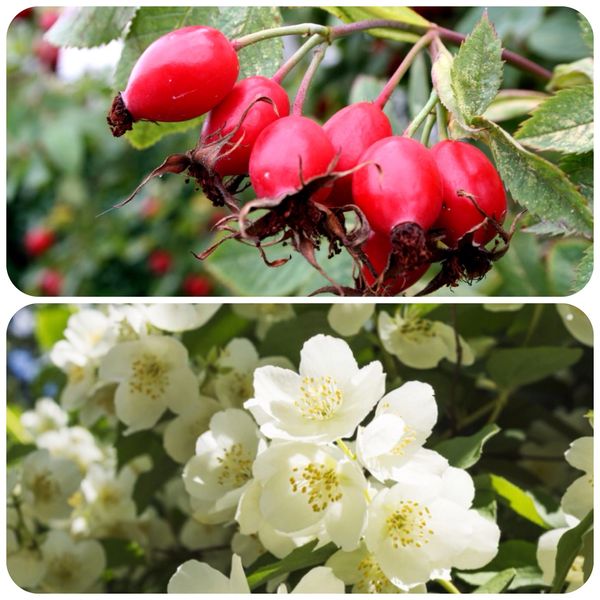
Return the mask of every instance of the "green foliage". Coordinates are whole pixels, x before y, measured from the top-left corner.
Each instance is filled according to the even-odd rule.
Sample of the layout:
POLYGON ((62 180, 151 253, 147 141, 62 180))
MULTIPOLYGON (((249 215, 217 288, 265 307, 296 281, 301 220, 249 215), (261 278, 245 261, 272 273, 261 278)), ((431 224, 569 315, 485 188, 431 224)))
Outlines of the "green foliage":
POLYGON ((568 64, 560 64, 556 66, 553 72, 553 76, 547 86, 548 89, 560 89, 573 87, 575 86, 588 84, 593 82, 593 59, 588 57, 568 64))
POLYGON ((520 128, 515 137, 524 145, 542 151, 553 151, 578 154, 588 152, 593 149, 593 86, 591 84, 577 86, 559 91, 556 95, 543 102, 533 113, 532 117, 521 124, 520 128))
POLYGON ((560 162, 560 167, 574 184, 575 184, 582 195, 587 199, 591 206, 593 199, 593 152, 576 155, 568 155, 562 158, 560 162))
POLYGON ((470 123, 475 116, 482 115, 498 92, 502 79, 501 43, 493 28, 486 13, 475 28, 462 45, 453 62, 451 74, 452 80, 452 88, 458 111, 466 122, 470 123))
POLYGON ((496 574, 490 580, 473 591, 473 593, 480 594, 490 594, 501 593, 507 590, 516 576, 517 572, 515 568, 510 568, 496 574))
POLYGON ((489 375, 499 388, 509 390, 536 382, 576 363, 583 356, 580 348, 548 347, 527 347, 510 349, 500 348, 492 351, 487 361, 486 366, 489 375))
POLYGON ((66 327, 67 322, 73 311, 67 305, 46 305, 39 308, 35 314, 35 330, 37 342, 43 350, 50 350, 55 343, 63 338, 63 333, 66 327))
POLYGON ((534 215, 548 221, 557 222, 582 234, 591 235, 593 226, 593 220, 591 212, 584 197, 557 166, 543 158, 522 148, 508 133, 495 124, 478 116, 474 123, 486 129, 481 135, 491 148, 500 175, 516 201, 534 215))
POLYGON ((587 284, 591 277, 593 269, 593 246, 590 245, 585 251, 584 255, 576 269, 575 274, 575 278, 573 286, 573 292, 582 289, 587 284))
POLYGON ((494 424, 489 424, 484 427, 478 432, 470 436, 458 436, 440 443, 434 449, 447 458, 450 464, 455 467, 466 469, 472 466, 478 462, 481 456, 484 444, 493 436, 500 432, 500 428, 494 424))
POLYGON ((283 559, 263 564, 266 560, 262 559, 256 566, 251 565, 250 572, 247 577, 250 589, 254 590, 273 578, 324 563, 338 548, 332 543, 327 544, 315 550, 317 543, 316 539, 294 550, 283 559))
POLYGON ((515 90, 502 90, 497 95, 486 110, 483 116, 490 121, 498 122, 510 120, 526 115, 540 105, 548 96, 539 92, 515 90))
POLYGON ((562 589, 569 571, 575 559, 582 549, 584 536, 588 533, 593 526, 593 511, 590 511, 582 521, 576 526, 570 529, 563 534, 559 540, 555 562, 555 573, 551 591, 553 593, 559 593, 562 589))
POLYGON ((107 560, 107 568, 132 567, 146 564, 145 553, 142 547, 136 542, 123 539, 113 538, 107 538, 100 540, 105 551, 107 560))
POLYGON ((52 44, 65 47, 88 48, 105 44, 120 37, 138 9, 134 7, 74 7, 69 11, 65 12, 47 33, 46 37, 52 44))

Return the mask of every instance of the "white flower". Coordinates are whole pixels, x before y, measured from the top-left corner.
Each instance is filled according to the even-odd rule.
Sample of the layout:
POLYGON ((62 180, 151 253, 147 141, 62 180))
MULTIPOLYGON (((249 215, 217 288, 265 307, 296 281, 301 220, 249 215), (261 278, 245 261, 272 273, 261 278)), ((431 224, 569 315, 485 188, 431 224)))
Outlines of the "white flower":
POLYGON ((80 409, 78 416, 80 423, 86 427, 91 427, 104 416, 112 426, 116 425, 117 421, 115 414, 115 408, 114 401, 117 384, 113 383, 97 382, 89 392, 86 401, 80 409))
POLYGON ((115 345, 100 363, 100 379, 119 383, 115 396, 115 407, 117 418, 128 426, 126 434, 153 427, 168 408, 177 413, 182 413, 189 405, 199 402, 199 390, 198 379, 189 366, 187 349, 175 338, 164 336, 149 336, 136 341, 125 342, 115 345))
MULTIPOLYGON (((302 577, 291 593, 296 594, 343 594, 345 590, 344 582, 337 578, 329 567, 320 566, 312 569, 302 577)), ((287 593, 287 587, 282 583, 277 590, 277 593, 287 593)))
POLYGON ((574 306, 566 304, 557 304, 556 308, 562 320, 564 325, 569 332, 576 340, 589 347, 593 347, 593 329, 590 321, 584 312, 574 306))
POLYGON ((254 376, 254 398, 244 404, 259 424, 264 435, 272 439, 295 440, 328 443, 340 438, 352 436, 357 427, 383 395, 385 390, 385 375, 380 362, 375 360, 360 370, 348 345, 344 340, 322 335, 317 335, 308 340, 302 348, 299 373, 273 366, 267 366, 256 369, 254 376))
POLYGON ((64 458, 68 459, 79 466, 81 472, 86 472, 90 465, 96 462, 100 462, 104 460, 106 456, 102 449, 98 446, 96 439, 88 429, 80 426, 75 426, 50 431, 40 434, 36 441, 38 447, 48 450, 52 456, 64 458))
POLYGON ((581 520, 586 516, 593 507, 593 437, 587 436, 575 440, 565 454, 566 459, 569 464, 575 468, 584 471, 585 475, 581 476, 568 487, 561 501, 561 505, 564 512, 581 520))
POLYGON ((305 530, 301 534, 285 533, 277 530, 264 519, 260 510, 260 500, 262 493, 262 487, 258 481, 252 480, 241 496, 235 517, 240 527, 240 533, 248 537, 256 535, 262 546, 276 557, 282 559, 295 549, 307 543, 322 533, 320 526, 305 530))
POLYGON ((11 578, 17 586, 26 589, 35 589, 43 578, 46 573, 46 565, 39 551, 34 549, 22 548, 13 553, 7 551, 7 569, 11 578))
POLYGON ((241 408, 244 402, 253 396, 253 377, 255 369, 261 366, 270 365, 281 367, 292 368, 290 361, 284 357, 267 357, 260 359, 257 350, 249 340, 242 338, 233 338, 221 352, 215 365, 222 371, 214 377, 214 388, 216 397, 225 408, 241 408))
POLYGON ((431 461, 421 460, 417 468, 409 463, 402 471, 396 474, 399 482, 390 488, 380 490, 370 505, 368 512, 368 527, 365 534, 366 545, 386 576, 394 585, 406 590, 435 578, 448 578, 451 567, 463 569, 476 569, 486 564, 497 554, 500 532, 496 524, 470 508, 474 494, 474 486, 471 478, 466 471, 448 466, 442 457, 436 458, 433 451, 421 451, 430 453, 431 461))
POLYGON ((295 314, 293 307, 288 303, 275 304, 261 303, 246 303, 244 304, 232 304, 232 311, 243 318, 257 321, 256 334, 259 339, 263 339, 273 324, 293 318, 295 314))
POLYGON ((146 307, 147 311, 147 318, 152 325, 164 331, 171 332, 181 332, 196 329, 207 323, 220 308, 222 304, 154 304, 146 307))
POLYGON ((51 530, 41 548, 42 555, 47 568, 46 573, 40 585, 45 592, 62 593, 85 592, 96 582, 104 570, 106 563, 106 556, 102 546, 97 540, 89 540, 76 542, 65 531, 51 530))
POLYGON ((47 431, 60 429, 68 424, 68 416, 55 401, 50 398, 41 398, 36 401, 34 410, 25 411, 21 416, 21 423, 28 433, 34 437, 42 433, 47 431))
MULTIPOLYGON (((386 576, 372 554, 368 550, 363 542, 358 548, 350 552, 338 551, 327 560, 326 566, 330 567, 335 575, 348 585, 352 585, 352 593, 389 594, 403 593, 401 589, 395 586, 386 576)), ((416 586, 409 591, 412 593, 426 593, 426 586, 422 584, 416 586)))
POLYGON ((253 563, 262 555, 267 551, 256 536, 243 534, 238 531, 233 536, 231 540, 231 549, 233 553, 238 555, 241 557, 243 566, 246 567, 253 563))
POLYGON ((234 554, 232 557, 230 577, 229 578, 209 565, 195 560, 189 560, 179 566, 176 572, 168 582, 167 592, 179 594, 188 593, 204 594, 213 593, 251 593, 243 569, 240 557, 234 554))
POLYGON ((136 340, 143 336, 148 334, 149 321, 147 311, 144 306, 136 305, 109 305, 108 310, 108 315, 113 323, 116 330, 117 338, 119 342, 136 340))
MULTIPOLYGON (((542 571, 544 585, 552 586, 555 574, 555 567, 559 541, 562 536, 570 528, 566 527, 564 528, 559 528, 548 531, 541 535, 539 539, 536 553, 537 561, 542 571)), ((570 592, 582 586, 584 582, 583 579, 583 557, 577 556, 567 575, 566 580, 569 584, 565 592, 570 592)))
POLYGON ((362 327, 373 315, 375 311, 375 305, 370 303, 354 304, 345 304, 333 304, 330 309, 327 316, 328 322, 332 329, 337 333, 345 337, 352 336, 358 333, 362 327))
POLYGON ((338 448, 298 442, 283 442, 273 444, 256 458, 253 469, 254 478, 262 485, 259 503, 262 518, 278 531, 301 534, 306 530, 322 527, 331 540, 343 549, 352 550, 357 546, 366 525, 367 483, 359 465, 344 454, 338 448))
POLYGON ((24 460, 22 466, 21 492, 25 510, 44 523, 51 520, 67 518, 72 513, 72 508, 68 503, 69 498, 79 487, 82 477, 81 473, 76 464, 69 460, 62 458, 55 458, 46 450, 38 450, 29 454, 24 460))
POLYGON ((87 362, 80 364, 73 359, 68 353, 64 353, 56 344, 51 353, 50 357, 54 364, 60 368, 67 376, 67 380, 66 384, 61 392, 60 401, 63 407, 67 410, 73 410, 81 408, 85 403, 96 383, 96 368, 95 364, 91 362, 87 362))
POLYGON ((185 463, 193 456, 198 437, 208 430, 211 417, 220 410, 220 406, 215 400, 201 395, 198 402, 191 404, 166 426, 163 436, 163 444, 168 455, 178 463, 185 463))
MULTIPOLYGON (((397 357, 400 361, 411 368, 426 369, 434 368, 444 358, 452 362, 457 362, 456 336, 453 328, 440 321, 434 321, 413 316, 403 317, 398 311, 393 318, 386 312, 380 312, 378 320, 378 332, 385 350, 397 357)), ((474 360, 473 352, 463 338, 458 336, 461 352, 461 364, 467 366, 473 364, 474 360)))
POLYGON ((184 467, 183 478, 186 489, 192 498, 192 508, 196 519, 205 523, 223 523, 233 518, 241 495, 252 477, 252 465, 258 453, 264 445, 256 425, 249 415, 241 409, 227 409, 215 414, 210 421, 210 430, 198 437, 195 454, 184 467))
POLYGON ((377 406, 375 417, 367 426, 358 428, 356 448, 358 458, 371 474, 382 482, 388 479, 394 479, 395 471, 403 466, 422 445, 430 434, 437 419, 437 406, 435 402, 433 389, 430 385, 416 381, 408 382, 384 396, 377 406))

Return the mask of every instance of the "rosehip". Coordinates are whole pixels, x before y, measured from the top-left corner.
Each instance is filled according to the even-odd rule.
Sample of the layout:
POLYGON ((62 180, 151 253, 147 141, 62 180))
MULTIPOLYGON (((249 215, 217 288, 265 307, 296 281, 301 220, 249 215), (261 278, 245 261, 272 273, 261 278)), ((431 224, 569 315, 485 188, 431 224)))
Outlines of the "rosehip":
POLYGON ((34 48, 34 52, 40 63, 50 71, 55 72, 57 65, 60 52, 60 49, 47 41, 43 39, 36 41, 34 48))
POLYGON ((56 22, 60 16, 60 12, 55 10, 46 10, 40 15, 39 20, 39 25, 41 29, 45 32, 49 30, 56 22))
MULTIPOLYGON (((370 102, 361 102, 347 106, 336 113, 322 126, 333 145, 338 157, 338 161, 335 167, 336 171, 350 170, 357 165, 362 154, 375 142, 381 139, 392 135, 392 129, 388 118, 378 106, 370 102)), ((352 203, 352 175, 348 175, 335 181, 332 191, 327 201, 327 205, 336 206, 352 203)))
MULTIPOLYGON (((304 183, 316 177, 326 174, 335 156, 334 148, 321 126, 306 117, 300 116, 289 116, 278 120, 267 127, 258 137, 250 156, 249 169, 250 180, 258 197, 275 198, 298 191, 304 183), (302 179, 300 175, 300 168, 302 172, 302 179)), ((324 187, 312 197, 321 203, 331 191, 331 187, 324 187)))
MULTIPOLYGON (((389 257, 392 247, 388 237, 373 231, 366 242, 362 245, 362 249, 365 253, 377 273, 381 274, 388 264, 389 257)), ((385 278, 384 283, 387 295, 397 295, 418 281, 425 273, 428 269, 430 265, 426 264, 404 273, 393 278, 385 278)), ((369 285, 373 284, 375 280, 370 270, 364 265, 362 271, 366 281, 369 285)))
MULTIPOLYGON (((458 141, 444 140, 435 145, 431 150, 441 176, 443 188, 443 202, 441 211, 434 227, 443 229, 445 233, 444 242, 453 248, 465 233, 484 221, 484 217, 477 209, 470 198, 459 194, 463 192, 473 196, 480 208, 488 215, 500 223, 504 221, 506 213, 506 197, 503 184, 494 166, 482 151, 470 144, 458 141)), ((490 241, 496 234, 495 228, 488 223, 474 233, 473 240, 476 244, 483 245, 490 241)))
POLYGON ((159 249, 152 252, 149 257, 149 267, 153 274, 157 276, 165 275, 171 268, 172 264, 172 257, 170 253, 164 250, 159 249))
POLYGON ((40 291, 46 296, 58 296, 61 294, 63 283, 63 278, 61 273, 52 269, 46 269, 42 274, 39 283, 40 291))
POLYGON ((43 226, 39 226, 28 230, 25 235, 24 244, 27 253, 31 256, 39 256, 45 253, 55 242, 55 236, 53 231, 43 226))
POLYGON ((372 228, 381 233, 389 234, 394 227, 403 223, 416 223, 424 230, 429 229, 439 215, 442 199, 442 188, 440 176, 433 157, 428 149, 417 141, 407 137, 393 136, 377 141, 360 156, 359 163, 372 163, 354 173, 352 190, 355 203, 361 208, 372 228))
POLYGON ((119 136, 131 129, 132 123, 141 119, 168 122, 184 121, 204 114, 218 104, 231 90, 238 76, 239 66, 237 55, 230 41, 218 30, 204 26, 189 26, 171 32, 155 40, 142 54, 132 70, 126 89, 115 98, 107 120, 114 136, 119 136))
POLYGON ((182 284, 182 289, 185 294, 189 296, 209 296, 213 288, 212 282, 207 278, 201 275, 191 274, 186 276, 182 284))
POLYGON ((289 100, 286 92, 279 84, 265 77, 254 76, 239 81, 221 103, 211 110, 208 114, 202 130, 203 143, 215 142, 230 134, 237 129, 220 151, 220 155, 227 154, 216 161, 215 168, 220 175, 240 175, 248 172, 248 164, 252 148, 260 132, 276 120, 289 114, 289 100), (265 101, 256 101, 262 97, 269 98, 274 104, 265 101), (243 114, 251 106, 242 122, 243 114))

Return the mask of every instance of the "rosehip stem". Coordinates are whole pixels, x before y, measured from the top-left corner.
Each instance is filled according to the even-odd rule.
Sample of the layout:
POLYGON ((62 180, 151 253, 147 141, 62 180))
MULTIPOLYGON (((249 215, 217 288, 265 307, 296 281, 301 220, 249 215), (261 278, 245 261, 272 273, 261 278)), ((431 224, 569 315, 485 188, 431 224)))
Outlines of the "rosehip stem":
POLYGON ((412 137, 434 108, 439 100, 436 91, 432 90, 430 97, 419 113, 414 118, 404 132, 402 136, 412 137))
POLYGON ((448 119, 447 111, 443 104, 440 102, 436 105, 436 109, 438 132, 438 136, 440 140, 445 140, 449 138, 447 126, 447 117, 448 119))
POLYGON ((375 105, 382 109, 390 98, 394 90, 410 67, 414 60, 421 50, 431 42, 434 36, 431 31, 420 38, 412 47, 388 81, 374 102, 375 105))
POLYGON ((429 144, 429 140, 433 127, 436 122, 436 114, 430 113, 427 117, 425 121, 425 125, 421 137, 421 143, 426 146, 429 144))
POLYGON ((280 84, 289 73, 308 53, 312 49, 322 42, 322 36, 318 34, 315 34, 308 40, 293 54, 283 63, 272 77, 272 81, 280 84))
POLYGON ((231 41, 233 48, 237 51, 252 44, 270 39, 291 35, 312 35, 317 34, 327 39, 329 38, 330 28, 323 25, 308 23, 273 28, 255 32, 241 37, 231 41))
POLYGON ((301 114, 308 90, 316 72, 325 54, 326 50, 328 44, 322 44, 314 53, 312 60, 300 84, 292 108, 292 114, 295 116, 300 116, 301 114))

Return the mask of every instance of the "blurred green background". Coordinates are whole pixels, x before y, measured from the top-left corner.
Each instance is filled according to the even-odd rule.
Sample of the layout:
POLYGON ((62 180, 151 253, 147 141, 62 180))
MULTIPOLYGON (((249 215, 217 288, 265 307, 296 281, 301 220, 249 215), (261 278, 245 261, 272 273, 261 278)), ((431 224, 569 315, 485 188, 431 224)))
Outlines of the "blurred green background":
MULTIPOLYGON (((7 172, 7 251, 9 276, 18 288, 32 295, 140 296, 150 295, 305 295, 325 282, 298 256, 279 270, 263 267, 255 250, 232 242, 203 264, 192 255, 211 245, 211 225, 222 215, 182 177, 170 176, 152 182, 127 206, 100 216, 103 211, 129 195, 144 176, 168 154, 193 148, 199 131, 193 130, 165 137, 151 149, 139 151, 110 135, 105 119, 113 94, 111 68, 85 72, 72 65, 83 58, 72 51, 54 49, 42 40, 43 33, 60 9, 36 8, 13 20, 7 36, 7 172)), ((544 239, 524 233, 515 236, 512 248, 481 283, 437 294, 476 295, 561 295, 569 293, 573 272, 587 243, 574 239, 544 239)), ((348 102, 375 92, 399 63, 409 46, 358 34, 342 40, 330 49, 311 90, 305 112, 323 121, 348 102)), ((506 48, 515 50, 551 69, 557 64, 574 61, 586 55, 578 24, 578 12, 567 8, 519 7, 493 8, 489 11, 506 48)), ((417 112, 430 94, 429 65, 422 55, 394 97, 391 108, 396 126, 400 127, 417 112)), ((482 12, 481 8, 419 8, 426 18, 459 31, 469 32, 482 12)), ((327 22, 334 18, 318 8, 281 9, 284 22, 327 22)), ((507 66, 503 87, 542 90, 544 83, 507 66)), ((350 264, 343 258, 323 266, 332 274, 349 278, 350 264)), ((303 73, 300 67, 285 83, 293 94, 303 73)), ((110 52, 108 47, 86 61, 98 64, 110 52)), ((517 120, 501 124, 511 132, 517 120)), ((293 42, 286 43, 286 54, 294 50, 293 42)))

